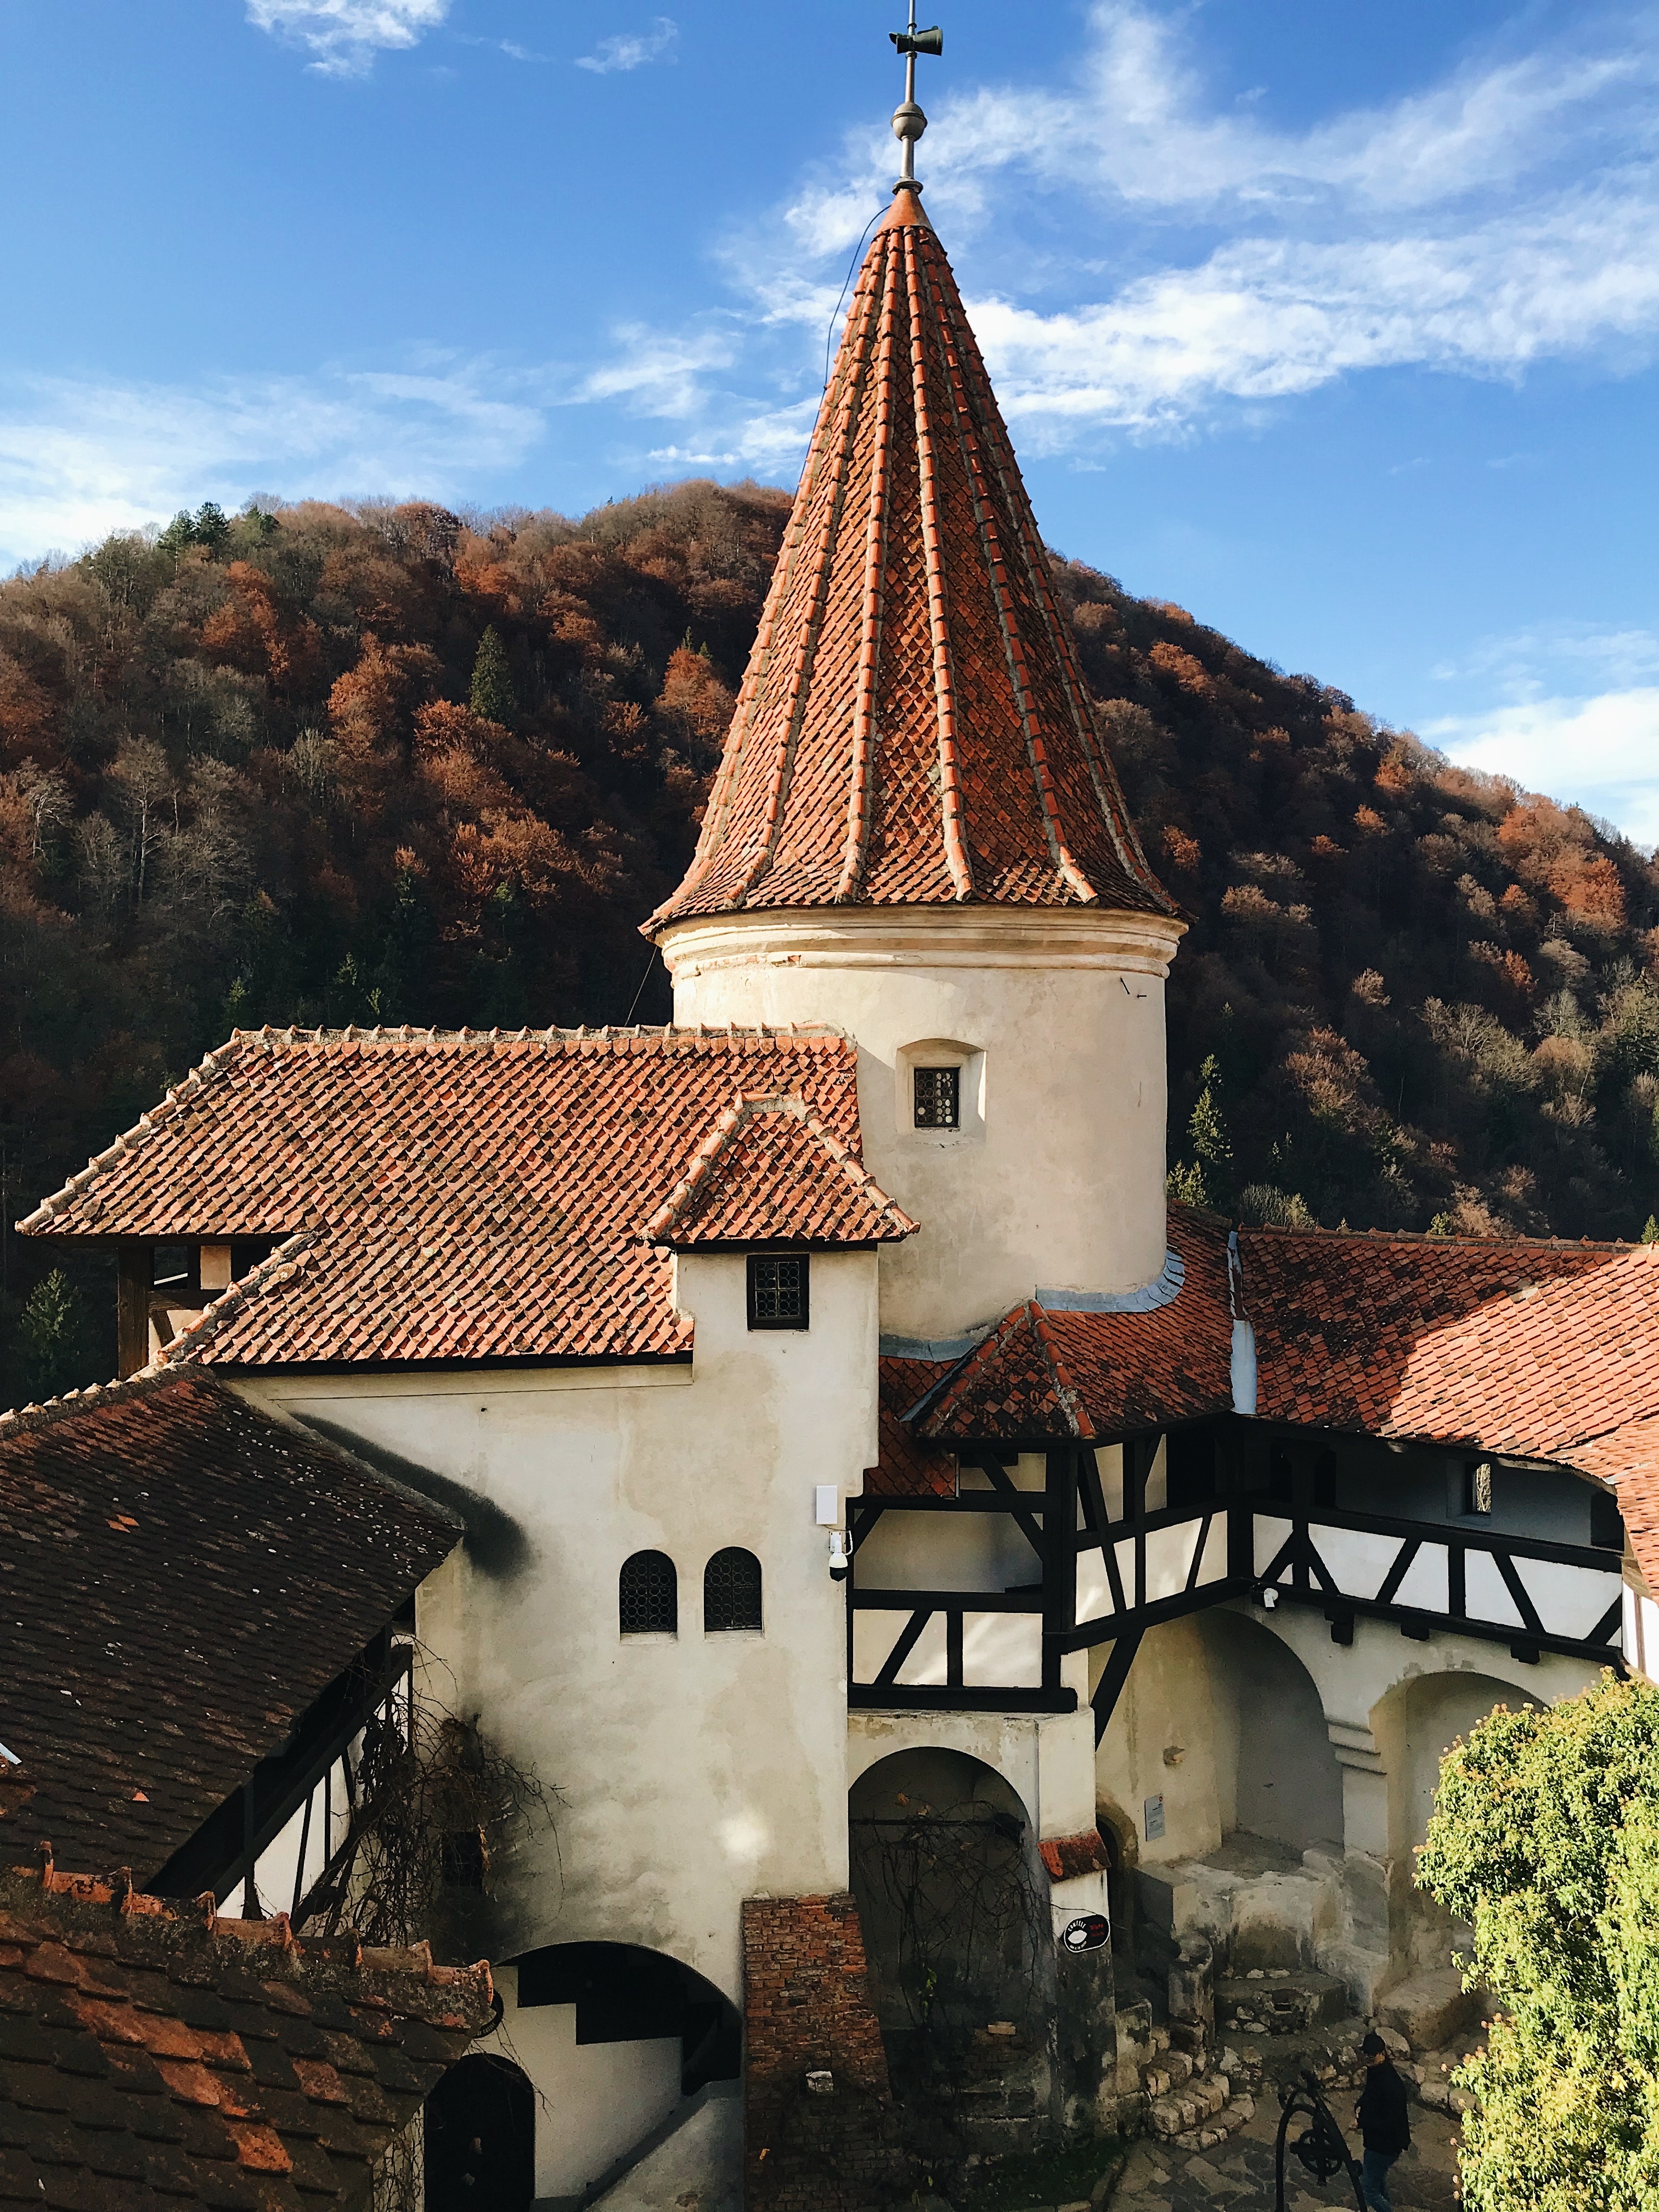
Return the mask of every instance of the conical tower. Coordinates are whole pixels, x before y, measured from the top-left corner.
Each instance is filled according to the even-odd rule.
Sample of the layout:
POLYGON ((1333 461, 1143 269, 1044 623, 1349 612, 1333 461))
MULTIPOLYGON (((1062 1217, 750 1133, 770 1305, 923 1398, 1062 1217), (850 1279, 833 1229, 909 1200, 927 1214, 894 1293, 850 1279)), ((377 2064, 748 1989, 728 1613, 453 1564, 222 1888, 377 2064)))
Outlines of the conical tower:
POLYGON ((922 204, 910 152, 925 124, 910 84, 893 125, 906 147, 905 172, 864 262, 690 869, 648 925, 674 979, 677 1022, 836 1023, 858 1038, 866 1159, 923 1231, 882 1258, 882 1329, 892 1342, 949 1343, 1038 1289, 1121 1295, 1155 1281, 1165 1263, 1164 978, 1184 924, 1142 854, 1093 714, 1024 483, 950 265, 922 204))
POLYGON ((756 908, 983 903, 1033 908, 1095 905, 1168 918, 1176 911, 1141 853, 1095 722, 1018 465, 950 265, 912 181, 902 182, 869 248, 823 400, 693 865, 653 923, 756 908))

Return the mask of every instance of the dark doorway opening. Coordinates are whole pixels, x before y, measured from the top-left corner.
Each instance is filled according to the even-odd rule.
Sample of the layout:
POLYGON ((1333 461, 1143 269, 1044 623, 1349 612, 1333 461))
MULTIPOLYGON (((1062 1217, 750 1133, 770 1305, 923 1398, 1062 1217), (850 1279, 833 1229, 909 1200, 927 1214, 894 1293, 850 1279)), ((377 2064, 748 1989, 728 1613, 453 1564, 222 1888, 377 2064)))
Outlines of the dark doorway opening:
POLYGON ((445 2074, 425 2106, 424 2166, 426 2212, 528 2212, 534 2197, 535 2099, 532 2084, 520 2068, 495 2054, 473 2054, 461 2059, 445 2074))

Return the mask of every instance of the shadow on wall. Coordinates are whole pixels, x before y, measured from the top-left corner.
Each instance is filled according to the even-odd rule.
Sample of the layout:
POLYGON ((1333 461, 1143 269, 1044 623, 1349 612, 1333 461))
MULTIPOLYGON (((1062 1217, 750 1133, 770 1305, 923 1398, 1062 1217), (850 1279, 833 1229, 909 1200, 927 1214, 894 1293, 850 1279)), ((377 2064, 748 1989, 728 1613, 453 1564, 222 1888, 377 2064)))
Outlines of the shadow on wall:
POLYGON ((1215 1759, 1218 1809, 1224 1838, 1240 1831, 1283 1844, 1297 1853, 1320 1846, 1340 1855, 1344 1842, 1342 1773, 1328 1735, 1321 1695, 1301 1661, 1269 1629, 1243 1615, 1219 1610, 1201 1616, 1198 1626, 1207 1663, 1215 1718, 1215 1759))

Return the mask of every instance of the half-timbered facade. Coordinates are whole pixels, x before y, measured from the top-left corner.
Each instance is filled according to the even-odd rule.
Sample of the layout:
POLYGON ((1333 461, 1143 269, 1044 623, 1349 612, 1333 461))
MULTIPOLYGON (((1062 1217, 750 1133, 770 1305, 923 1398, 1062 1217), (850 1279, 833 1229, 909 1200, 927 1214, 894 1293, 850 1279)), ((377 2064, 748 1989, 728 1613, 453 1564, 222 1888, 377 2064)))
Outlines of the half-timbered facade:
MULTIPOLYGON (((124 1365, 215 1376, 252 1408, 337 1441, 465 1526, 417 1592, 417 1637, 455 1705, 561 1793, 556 1835, 492 1872, 508 2051, 538 2093, 537 2191, 556 2203, 735 2203, 743 2147, 734 2086, 746 1991, 751 2129, 772 2125, 796 2076, 842 2067, 879 2099, 904 2057, 903 1970, 866 1887, 871 1996, 888 2053, 846 2011, 869 1853, 921 1822, 992 1842, 1041 1887, 1057 1947, 1026 1978, 1048 2010, 1020 2090, 1030 2127, 1109 2124, 1120 2008, 1163 1999, 1131 1942, 1104 1943, 1108 1903, 1163 1936, 1328 1973, 1360 2009, 1448 1959, 1448 1933, 1411 1891, 1410 1861, 1445 1743, 1500 1697, 1559 1698, 1655 1647, 1659 1564, 1659 1256, 1651 1249, 1250 1230, 1165 1205, 1164 983, 1185 925, 1140 852, 1084 686, 1015 458, 942 246, 907 179, 865 260, 697 850, 684 884, 647 926, 674 978, 675 1024, 665 1030, 240 1034, 21 1227, 106 1243, 121 1254, 124 1365), (770 1944, 793 1961, 790 2004, 774 2004, 770 1944)), ((211 1880, 300 1897, 325 1852, 343 1711, 257 1796, 211 1880)), ((393 1693, 380 1645, 364 1661, 369 1694, 393 1693)), ((769 2170, 751 2134, 748 2185, 763 2200, 769 2170)))

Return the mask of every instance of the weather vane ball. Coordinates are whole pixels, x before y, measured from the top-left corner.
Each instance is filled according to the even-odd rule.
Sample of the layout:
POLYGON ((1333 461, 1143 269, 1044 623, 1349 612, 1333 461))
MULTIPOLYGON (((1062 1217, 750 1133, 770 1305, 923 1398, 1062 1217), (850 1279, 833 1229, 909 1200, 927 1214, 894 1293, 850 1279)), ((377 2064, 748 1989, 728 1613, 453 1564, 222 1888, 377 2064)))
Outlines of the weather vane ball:
POLYGON ((905 98, 892 117, 892 131, 903 147, 902 170, 895 189, 921 190, 915 175, 915 144, 927 127, 927 118, 915 100, 915 59, 919 54, 939 56, 943 53, 943 31, 937 27, 919 30, 916 26, 915 0, 910 0, 908 29, 889 34, 899 54, 904 57, 906 64, 905 98))

